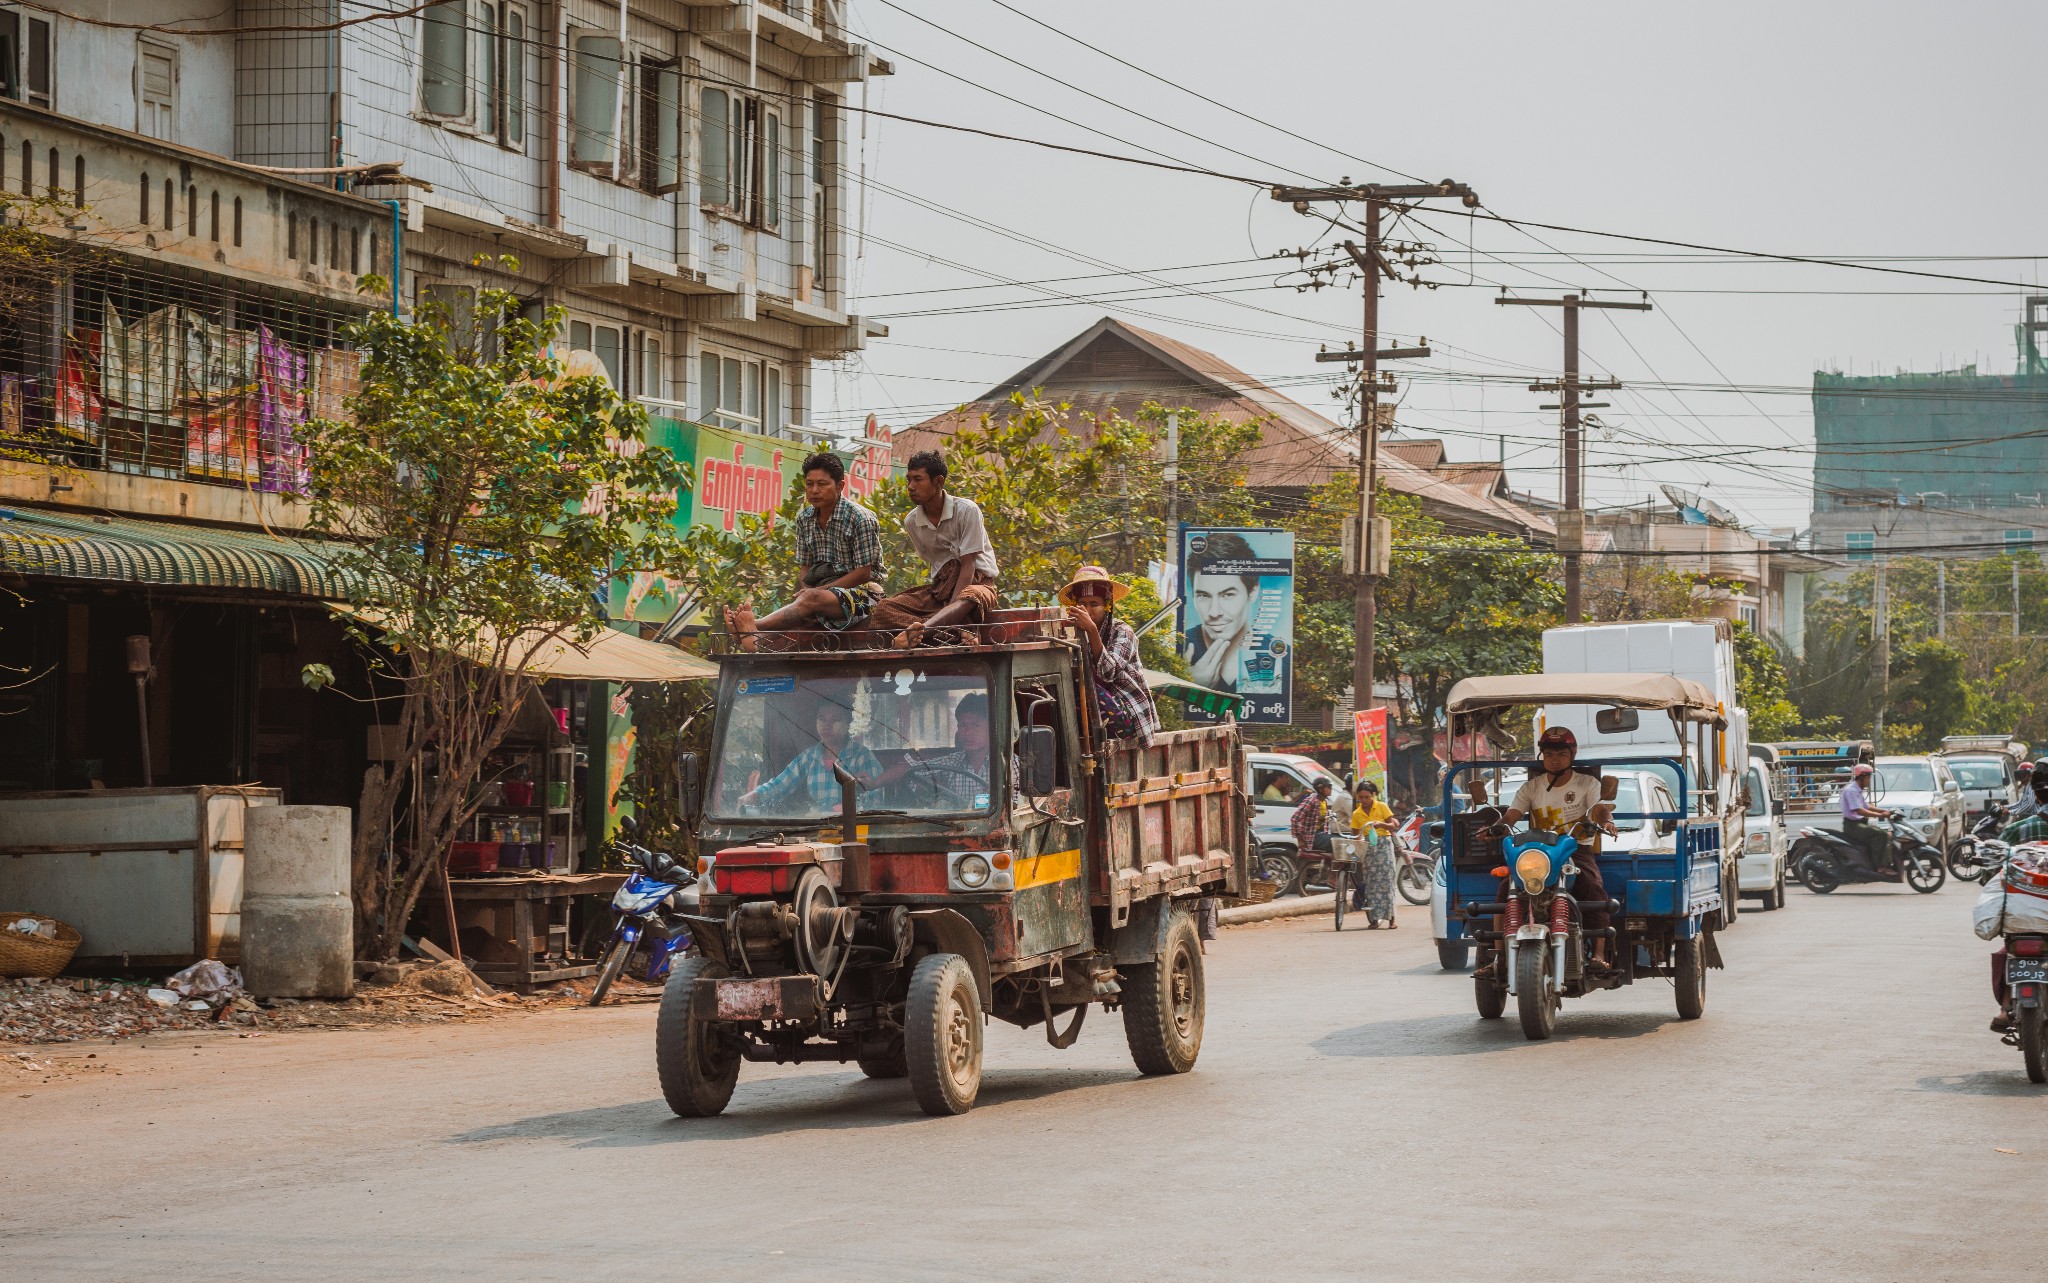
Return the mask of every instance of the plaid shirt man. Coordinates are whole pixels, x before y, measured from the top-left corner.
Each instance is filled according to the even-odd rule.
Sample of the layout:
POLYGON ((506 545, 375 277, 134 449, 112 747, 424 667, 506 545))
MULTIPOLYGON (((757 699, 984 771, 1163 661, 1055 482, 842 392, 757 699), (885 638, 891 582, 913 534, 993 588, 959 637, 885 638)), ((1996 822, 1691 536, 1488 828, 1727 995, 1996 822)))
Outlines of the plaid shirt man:
POLYGON ((1095 688, 1107 734, 1113 738, 1135 738, 1147 741, 1160 730, 1157 711, 1144 679, 1135 631, 1113 615, 1106 618, 1100 628, 1103 650, 1094 660, 1095 688))
POLYGON ((1307 852, 1315 848, 1315 840, 1318 835, 1329 832, 1330 828, 1327 804, 1320 794, 1311 789, 1298 804, 1291 818, 1291 829, 1300 851, 1307 852))
MULTIPOLYGON (((805 800, 816 810, 828 812, 838 809, 841 793, 825 744, 815 744, 800 753, 779 773, 756 791, 750 809, 759 810, 771 808, 797 798, 805 800)), ((837 761, 869 787, 884 772, 881 763, 866 746, 850 740, 837 761)))
POLYGON ((2000 832, 2000 840, 2009 844, 2015 844, 2048 841, 2048 816, 2038 810, 2010 823, 2000 832))
POLYGON ((797 522, 797 549, 805 586, 822 586, 863 566, 871 568, 873 579, 853 590, 878 597, 884 569, 878 520, 871 511, 842 495, 834 506, 831 516, 821 524, 815 509, 806 512, 797 522))

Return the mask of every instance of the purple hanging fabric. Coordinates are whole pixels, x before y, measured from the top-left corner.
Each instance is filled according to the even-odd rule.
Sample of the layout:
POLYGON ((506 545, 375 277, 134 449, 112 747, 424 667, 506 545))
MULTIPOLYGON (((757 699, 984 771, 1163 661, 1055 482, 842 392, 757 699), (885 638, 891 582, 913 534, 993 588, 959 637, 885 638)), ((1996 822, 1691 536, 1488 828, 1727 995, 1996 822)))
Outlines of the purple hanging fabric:
POLYGON ((262 466, 259 487, 264 492, 302 494, 307 490, 307 471, 304 447, 296 437, 296 425, 305 419, 307 362, 305 357, 278 339, 266 325, 260 328, 259 430, 262 466))

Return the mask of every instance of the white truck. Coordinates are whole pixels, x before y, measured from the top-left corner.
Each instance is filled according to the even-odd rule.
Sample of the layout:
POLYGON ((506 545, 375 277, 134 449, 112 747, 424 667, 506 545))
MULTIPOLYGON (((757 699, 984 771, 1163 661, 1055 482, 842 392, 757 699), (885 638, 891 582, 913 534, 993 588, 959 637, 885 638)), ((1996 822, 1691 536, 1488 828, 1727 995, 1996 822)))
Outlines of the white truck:
MULTIPOLYGON (((1723 890, 1731 921, 1738 892, 1736 860, 1745 845, 1745 790, 1750 759, 1748 719, 1737 692, 1733 627, 1723 619, 1573 625, 1545 630, 1542 640, 1543 672, 1557 674, 1633 672, 1667 674, 1698 682, 1712 692, 1727 718, 1714 778, 1688 781, 1687 790, 1695 815, 1716 814, 1721 818, 1726 866, 1723 890)), ((1580 760, 1591 763, 1620 757, 1681 756, 1668 719, 1643 717, 1632 731, 1602 732, 1596 725, 1597 708, 1586 705, 1546 706, 1538 716, 1537 732, 1548 726, 1569 727, 1578 739, 1580 760)))

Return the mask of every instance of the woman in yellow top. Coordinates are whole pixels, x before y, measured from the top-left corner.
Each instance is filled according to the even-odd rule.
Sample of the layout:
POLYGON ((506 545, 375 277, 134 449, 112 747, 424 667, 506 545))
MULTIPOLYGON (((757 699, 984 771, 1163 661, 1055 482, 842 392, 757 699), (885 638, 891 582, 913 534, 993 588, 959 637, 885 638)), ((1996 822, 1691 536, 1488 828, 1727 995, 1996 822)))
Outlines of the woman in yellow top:
POLYGON ((1353 889, 1351 909, 1368 914, 1368 929, 1377 928, 1383 920, 1390 929, 1398 928, 1394 906, 1397 871, 1393 840, 1394 818, 1389 806, 1380 798, 1377 784, 1371 780, 1360 780, 1353 789, 1356 805, 1351 817, 1351 827, 1364 845, 1362 867, 1353 889))

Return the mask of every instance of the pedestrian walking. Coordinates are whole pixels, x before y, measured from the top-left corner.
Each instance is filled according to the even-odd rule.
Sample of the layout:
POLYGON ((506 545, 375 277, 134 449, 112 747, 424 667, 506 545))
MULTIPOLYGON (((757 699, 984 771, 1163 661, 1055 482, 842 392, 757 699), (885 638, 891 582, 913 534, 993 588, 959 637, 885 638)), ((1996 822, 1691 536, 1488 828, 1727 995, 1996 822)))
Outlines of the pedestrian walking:
POLYGON ((1362 780, 1353 787, 1353 796, 1357 801, 1350 821, 1362 847, 1362 865, 1352 898, 1351 909, 1368 914, 1368 929, 1377 928, 1383 920, 1390 930, 1398 927, 1394 906, 1397 874, 1396 852, 1392 838, 1393 818, 1391 810, 1380 797, 1377 783, 1371 780, 1362 780))

